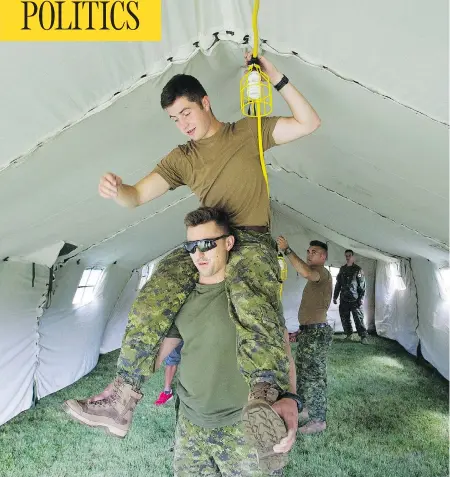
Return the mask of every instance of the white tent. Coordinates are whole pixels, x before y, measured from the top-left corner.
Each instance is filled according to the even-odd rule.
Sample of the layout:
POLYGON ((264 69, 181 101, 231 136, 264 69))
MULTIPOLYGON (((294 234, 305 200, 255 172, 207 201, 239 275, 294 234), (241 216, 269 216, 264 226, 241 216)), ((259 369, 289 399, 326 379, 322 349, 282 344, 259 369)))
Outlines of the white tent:
MULTIPOLYGON (((163 2, 163 38, 157 43, 0 43, 0 383, 0 425, 31 406, 32 401, 69 385, 94 368, 99 354, 119 347, 131 303, 137 292, 141 267, 180 244, 184 237, 183 216, 199 204, 187 188, 181 188, 135 210, 125 210, 97 196, 99 175, 111 170, 131 184, 153 169, 164 154, 184 140, 159 106, 159 96, 164 83, 177 72, 187 72, 199 78, 209 93, 217 118, 227 121, 240 119, 239 86, 243 62, 242 50, 253 42, 250 0, 192 0, 188 2, 163 2), (96 299, 85 305, 71 303, 85 268, 103 268, 99 284, 90 290, 96 299)), ((297 86, 319 113, 323 126, 311 136, 267 152, 274 219, 274 234, 283 233, 301 256, 311 239, 320 238, 330 242, 329 266, 342 266, 344 248, 352 248, 368 279, 367 321, 378 334, 398 341, 414 356, 419 346, 424 357, 448 380, 449 303, 448 268, 448 4, 443 0, 430 2, 352 0, 313 2, 302 0, 276 2, 262 1, 259 16, 259 30, 264 53, 297 86)), ((304 281, 290 268, 284 296, 286 320, 291 331, 298 327, 296 316, 304 281)), ((275 94, 274 114, 288 114, 286 104, 275 94)), ((336 309, 330 308, 330 320, 337 317, 336 309)))

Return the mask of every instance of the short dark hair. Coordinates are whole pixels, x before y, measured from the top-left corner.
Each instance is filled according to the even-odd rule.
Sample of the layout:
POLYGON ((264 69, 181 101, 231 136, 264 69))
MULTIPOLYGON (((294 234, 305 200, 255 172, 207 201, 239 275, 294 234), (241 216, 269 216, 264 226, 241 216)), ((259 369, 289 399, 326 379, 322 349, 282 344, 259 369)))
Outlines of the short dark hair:
POLYGON ((202 100, 207 94, 204 88, 196 78, 190 75, 182 74, 177 74, 169 80, 162 90, 160 102, 162 109, 165 109, 173 104, 179 97, 186 97, 189 101, 197 103, 202 107, 202 100))
POLYGON ((231 233, 230 220, 229 215, 222 209, 218 208, 208 207, 203 206, 195 210, 188 213, 185 218, 184 222, 187 227, 193 227, 207 223, 213 221, 220 227, 224 230, 224 233, 231 233))
POLYGON ((310 242, 310 246, 316 246, 321 248, 326 252, 328 252, 328 247, 326 243, 316 240, 314 240, 310 242))
POLYGON ((349 249, 347 249, 346 251, 345 249, 345 254, 350 253, 352 254, 350 255, 354 255, 354 254, 353 250, 349 249))

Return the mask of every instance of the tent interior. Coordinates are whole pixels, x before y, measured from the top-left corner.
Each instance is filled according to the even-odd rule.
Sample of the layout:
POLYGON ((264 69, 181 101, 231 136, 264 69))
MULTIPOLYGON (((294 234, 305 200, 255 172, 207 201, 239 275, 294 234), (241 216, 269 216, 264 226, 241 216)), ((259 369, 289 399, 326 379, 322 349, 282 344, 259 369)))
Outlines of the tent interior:
MULTIPOLYGON (((190 2, 163 2, 162 41, 153 43, 0 43, 0 206, 0 382, 5 383, 0 394, 0 425, 32 406, 34 401, 70 385, 95 368, 99 355, 119 348, 132 302, 157 259, 181 244, 185 236, 184 215, 200 204, 187 187, 181 187, 135 210, 125 209, 97 195, 99 176, 110 170, 132 185, 151 171, 165 154, 185 140, 158 104, 162 86, 175 74, 183 71, 199 78, 211 98, 214 114, 221 121, 240 120, 239 82, 244 71, 243 50, 252 46, 252 0, 194 0, 190 2)), ((258 17, 262 52, 304 95, 320 115, 322 126, 309 137, 266 151, 273 218, 273 237, 283 234, 302 258, 311 239, 328 241, 331 272, 343 264, 346 247, 354 250, 367 278, 366 318, 369 329, 381 336, 397 341, 412 355, 419 353, 448 380, 450 284, 448 253, 449 212, 448 115, 448 4, 443 0, 425 3, 352 0, 312 2, 290 0, 282 6, 263 0, 258 17)), ((290 266, 282 300, 289 332, 298 329, 297 313, 305 280, 290 266)), ((274 115, 291 115, 282 98, 274 92, 274 115)), ((328 315, 337 332, 342 330, 336 305, 332 305, 328 315)))

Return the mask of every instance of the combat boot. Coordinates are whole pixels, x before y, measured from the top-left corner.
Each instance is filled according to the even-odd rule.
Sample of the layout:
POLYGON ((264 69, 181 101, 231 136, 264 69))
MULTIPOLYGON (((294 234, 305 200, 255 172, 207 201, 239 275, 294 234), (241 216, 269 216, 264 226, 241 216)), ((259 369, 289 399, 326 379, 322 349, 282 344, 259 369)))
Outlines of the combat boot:
POLYGON ((118 377, 113 383, 110 395, 106 398, 95 401, 89 400, 71 400, 65 401, 63 408, 71 417, 83 424, 93 427, 103 427, 108 434, 121 438, 125 437, 130 428, 132 423, 133 413, 137 404, 142 399, 143 395, 133 390, 131 385, 124 382, 123 379, 118 377))
POLYGON ((288 462, 288 458, 287 454, 277 453, 273 452, 273 446, 279 443, 281 439, 287 436, 287 429, 283 420, 272 407, 278 398, 279 393, 273 386, 268 383, 257 383, 250 394, 248 402, 244 408, 242 414, 242 418, 245 436, 248 443, 257 450, 258 454, 260 468, 265 472, 269 472, 279 470, 286 466, 288 462))

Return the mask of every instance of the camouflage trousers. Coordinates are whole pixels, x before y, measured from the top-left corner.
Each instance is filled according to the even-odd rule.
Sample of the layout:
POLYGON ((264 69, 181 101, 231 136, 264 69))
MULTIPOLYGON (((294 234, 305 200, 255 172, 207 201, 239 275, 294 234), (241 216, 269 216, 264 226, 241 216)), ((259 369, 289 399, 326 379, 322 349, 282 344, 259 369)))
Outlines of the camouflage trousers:
MULTIPOLYGON (((236 244, 230 254, 226 270, 226 290, 228 298, 230 314, 236 326, 237 336, 237 358, 240 370, 250 387, 259 382, 268 382, 276 385, 283 390, 289 390, 289 362, 284 346, 284 331, 285 327, 282 306, 279 293, 280 285, 280 269, 277 257, 276 245, 270 235, 249 231, 235 230, 236 244)), ((156 359, 162 342, 173 323, 178 312, 198 281, 198 273, 188 253, 181 248, 172 252, 161 261, 133 304, 127 325, 118 364, 118 374, 126 381, 138 389, 154 371, 156 359)))
POLYGON ((327 357, 332 340, 333 331, 330 325, 322 328, 309 328, 299 331, 297 339, 298 343, 296 355, 297 383, 297 393, 305 404, 308 409, 308 415, 311 420, 326 421, 327 399, 327 357))
POLYGON ((210 429, 197 426, 190 422, 184 415, 180 414, 177 424, 175 436, 174 459, 174 477, 204 477, 208 476, 237 477, 261 477, 267 475, 283 475, 282 472, 266 474, 261 471, 258 464, 257 452, 246 444, 241 423, 225 427, 210 429))
POLYGON ((346 335, 351 335, 353 331, 350 315, 350 312, 353 316, 353 318, 357 332, 360 337, 366 337, 368 334, 364 324, 364 315, 363 311, 362 306, 358 306, 357 302, 347 302, 341 300, 339 306, 339 312, 343 328, 346 335))

